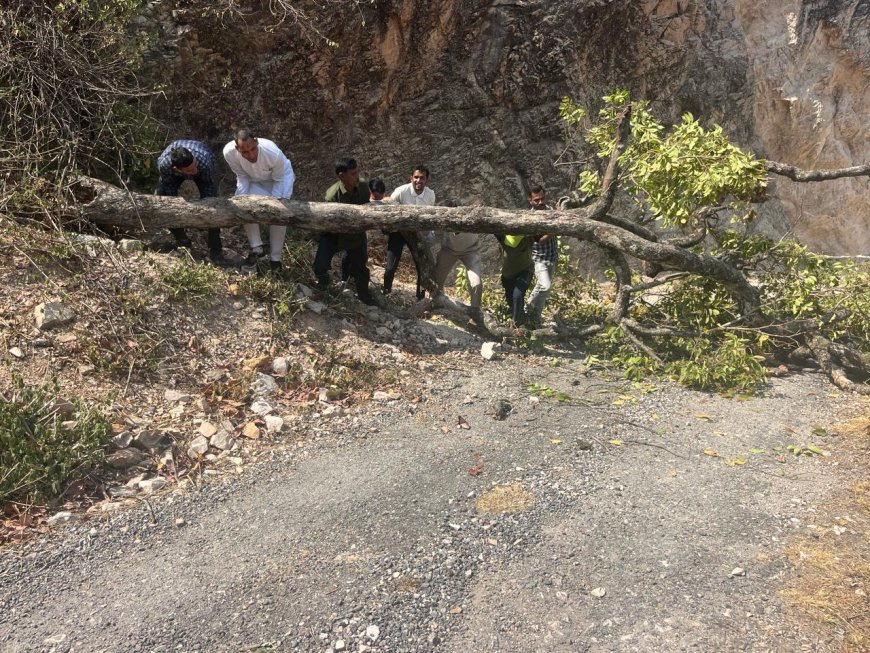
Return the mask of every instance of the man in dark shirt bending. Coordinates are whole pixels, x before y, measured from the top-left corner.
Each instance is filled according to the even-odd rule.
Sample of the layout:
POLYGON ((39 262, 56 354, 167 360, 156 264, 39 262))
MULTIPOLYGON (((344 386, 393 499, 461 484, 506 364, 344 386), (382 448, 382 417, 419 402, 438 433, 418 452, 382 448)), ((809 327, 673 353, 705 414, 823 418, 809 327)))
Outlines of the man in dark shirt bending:
MULTIPOLYGON (((187 179, 192 180, 198 188, 200 199, 216 196, 216 160, 206 144, 196 140, 177 140, 170 143, 157 158, 159 177, 156 193, 159 196, 177 196, 180 184, 187 179)), ((217 265, 227 266, 232 264, 223 257, 220 228, 208 228, 207 239, 210 260, 217 265)), ((184 228, 171 228, 170 231, 175 239, 177 247, 191 248, 191 242, 184 228)))
MULTIPOLYGON (((365 231, 351 233, 321 233, 313 267, 319 289, 327 289, 329 282, 329 275, 332 259, 337 252, 342 250, 346 251, 347 272, 354 278, 359 299, 365 304, 372 305, 376 303, 369 289, 370 274, 367 265, 367 239, 365 231)), ((339 179, 325 192, 325 201, 360 205, 369 203, 370 195, 368 185, 360 181, 357 163, 353 158, 341 159, 334 168, 339 179)))

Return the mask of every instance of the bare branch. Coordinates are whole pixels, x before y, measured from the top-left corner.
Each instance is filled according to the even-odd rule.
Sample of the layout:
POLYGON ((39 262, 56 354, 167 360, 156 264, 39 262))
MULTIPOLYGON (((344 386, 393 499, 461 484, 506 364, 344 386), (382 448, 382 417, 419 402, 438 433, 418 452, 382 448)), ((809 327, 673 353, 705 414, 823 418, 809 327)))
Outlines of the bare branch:
POLYGON ((771 161, 766 161, 766 167, 769 172, 782 176, 784 176, 797 182, 814 182, 825 181, 842 178, 866 176, 870 176, 870 164, 838 169, 826 170, 804 170, 793 166, 771 161))
POLYGON ((633 344, 651 359, 655 361, 659 365, 663 365, 663 361, 659 355, 648 346, 642 340, 634 331, 627 320, 621 320, 620 326, 625 334, 633 344))
POLYGON ((627 316, 630 304, 631 296, 630 282, 631 280, 631 271, 626 258, 618 249, 609 248, 604 251, 606 251, 612 264, 615 275, 617 287, 617 291, 614 303, 611 317, 611 321, 615 323, 619 323, 627 316))
POLYGON ((701 337, 703 334, 699 331, 679 330, 666 327, 650 328, 643 326, 631 318, 626 318, 621 321, 622 325, 629 328, 632 332, 645 337, 684 337, 688 338, 701 337))
POLYGON ((621 110, 616 119, 616 143, 603 176, 601 186, 602 194, 608 207, 612 202, 618 188, 618 177, 619 173, 618 160, 620 156, 624 151, 627 146, 631 131, 630 119, 631 111, 631 105, 627 105, 621 110))
POLYGON ((629 286, 629 290, 634 293, 659 287, 687 277, 690 275, 688 273, 680 272, 674 272, 662 277, 658 277, 647 282, 631 286, 629 286))

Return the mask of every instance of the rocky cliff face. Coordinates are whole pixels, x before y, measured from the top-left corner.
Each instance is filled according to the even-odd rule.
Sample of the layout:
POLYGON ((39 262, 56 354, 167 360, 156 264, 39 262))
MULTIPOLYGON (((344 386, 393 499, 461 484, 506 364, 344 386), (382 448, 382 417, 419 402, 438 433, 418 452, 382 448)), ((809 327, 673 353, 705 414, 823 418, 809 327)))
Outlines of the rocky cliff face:
MULTIPOLYGON (((799 2, 786 0, 736 1, 735 15, 744 37, 744 44, 750 60, 753 95, 752 113, 746 117, 756 134, 759 152, 769 158, 808 168, 834 168, 868 163, 870 154, 870 2, 834 0, 799 2)), ((776 184, 784 212, 798 237, 821 251, 835 253, 870 254, 870 186, 866 178, 815 184, 795 184, 783 179, 776 184)))
MULTIPOLYGON (((658 115, 670 120, 687 111, 722 124, 731 137, 760 155, 804 167, 836 167, 865 163, 868 157, 868 80, 870 76, 870 0, 640 0, 632 3, 603 0, 380 0, 319 12, 316 27, 339 46, 331 48, 307 30, 276 22, 266 11, 254 11, 242 19, 203 18, 200 3, 153 1, 141 25, 159 34, 159 55, 171 78, 170 92, 159 110, 175 134, 204 138, 217 148, 227 141, 232 127, 246 123, 280 144, 291 157, 299 177, 297 198, 318 200, 333 178, 332 161, 338 156, 355 155, 368 176, 383 176, 389 188, 405 182, 415 161, 428 162, 438 197, 505 207, 523 207, 528 185, 543 182, 554 196, 574 187, 575 167, 556 163, 563 150, 557 105, 565 94, 597 111, 602 95, 616 88, 629 88, 635 96, 650 99, 658 115)), ((870 252, 870 210, 867 180, 798 185, 777 180, 774 200, 765 205, 761 227, 780 234, 792 226, 801 238, 822 252, 863 254, 870 252)))

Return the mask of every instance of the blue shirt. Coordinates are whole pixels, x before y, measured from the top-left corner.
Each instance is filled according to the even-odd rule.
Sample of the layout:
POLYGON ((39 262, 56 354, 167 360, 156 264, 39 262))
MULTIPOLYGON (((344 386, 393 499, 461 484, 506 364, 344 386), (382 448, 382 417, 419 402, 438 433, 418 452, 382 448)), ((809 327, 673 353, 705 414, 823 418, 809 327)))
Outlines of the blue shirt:
POLYGON ((160 175, 156 192, 157 196, 177 196, 180 184, 186 179, 191 179, 198 187, 200 199, 217 196, 216 173, 216 159, 206 144, 196 140, 176 140, 169 144, 158 157, 157 164, 160 175), (171 155, 172 149, 183 147, 190 151, 197 163, 198 167, 197 174, 192 176, 183 174, 173 169, 171 161, 171 155))

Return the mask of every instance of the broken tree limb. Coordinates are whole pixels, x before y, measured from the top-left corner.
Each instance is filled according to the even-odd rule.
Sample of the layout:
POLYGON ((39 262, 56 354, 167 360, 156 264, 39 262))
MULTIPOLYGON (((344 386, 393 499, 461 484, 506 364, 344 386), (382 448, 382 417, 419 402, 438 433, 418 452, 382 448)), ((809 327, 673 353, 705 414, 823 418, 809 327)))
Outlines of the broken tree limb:
POLYGON ((786 177, 797 182, 816 182, 851 177, 870 176, 870 164, 861 165, 838 169, 822 170, 805 170, 789 165, 772 161, 766 161, 766 167, 769 172, 786 177))
POLYGON ((732 292, 749 319, 760 314, 758 293, 736 268, 711 256, 648 240, 617 226, 598 221, 598 217, 606 215, 609 205, 603 198, 585 208, 568 211, 549 211, 509 210, 486 207, 453 207, 389 205, 361 206, 334 203, 306 202, 248 195, 189 202, 180 198, 131 193, 97 180, 83 178, 78 185, 80 216, 99 225, 132 229, 170 227, 226 227, 248 223, 282 224, 312 231, 343 233, 385 228, 391 231, 445 231, 528 234, 547 233, 571 236, 619 251, 639 259, 710 277, 720 282, 732 292))
MULTIPOLYGON (((577 231, 578 222, 590 221, 607 212, 603 199, 586 208, 574 211, 550 211, 508 210, 486 207, 448 207, 387 204, 379 205, 355 205, 320 202, 307 202, 252 195, 246 195, 191 201, 176 197, 165 197, 128 192, 96 179, 82 178, 77 185, 80 216, 100 226, 112 226, 135 230, 177 227, 209 228, 233 226, 250 223, 285 225, 316 232, 349 233, 383 228, 392 231, 455 231, 485 233, 569 233, 577 231)), ((586 225, 579 232, 587 231, 591 225, 586 225)))
POLYGON ((813 356, 818 363, 820 368, 825 372, 836 386, 843 390, 865 395, 870 395, 870 385, 855 383, 846 373, 835 355, 836 349, 831 346, 835 344, 820 334, 807 338, 807 345, 813 356))

